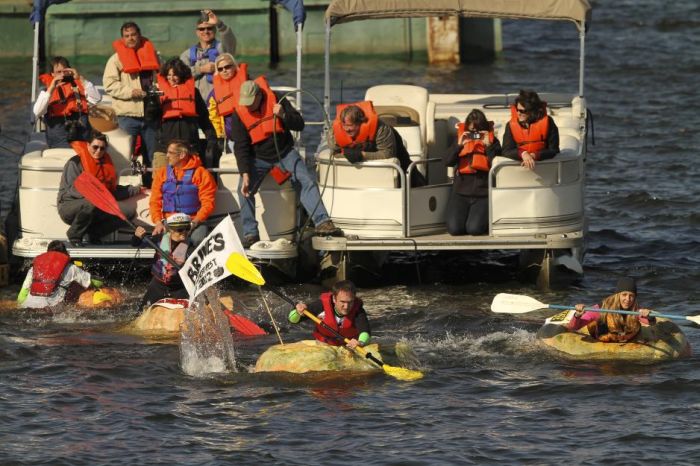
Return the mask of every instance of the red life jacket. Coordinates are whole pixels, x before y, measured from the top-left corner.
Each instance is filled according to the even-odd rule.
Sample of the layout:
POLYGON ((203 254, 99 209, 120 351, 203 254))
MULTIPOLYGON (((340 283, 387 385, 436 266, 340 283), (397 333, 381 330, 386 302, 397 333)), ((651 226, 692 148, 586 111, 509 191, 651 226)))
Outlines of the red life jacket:
MULTIPOLYGON (((549 118, 545 113, 544 117, 530 124, 528 128, 521 126, 518 120, 516 107, 514 104, 511 108, 511 118, 509 125, 513 138, 518 147, 518 151, 519 155, 526 151, 534 154, 536 160, 539 160, 539 152, 547 147, 547 136, 549 128, 549 118)), ((543 106, 546 110, 546 105, 544 102, 543 106)))
POLYGON ((163 120, 197 116, 195 101, 195 93, 196 91, 194 78, 190 78, 177 86, 171 86, 169 82, 162 75, 158 74, 157 77, 159 88, 165 94, 161 96, 162 109, 163 113, 162 118, 163 120))
POLYGON ((123 72, 128 73, 138 73, 144 71, 156 71, 160 67, 157 54, 151 41, 144 37, 141 37, 141 41, 136 49, 128 48, 121 39, 115 40, 112 44, 113 48, 117 54, 122 66, 123 72))
MULTIPOLYGON (((485 147, 481 139, 474 140, 468 138, 459 154, 458 171, 461 174, 474 174, 478 171, 487 172, 490 170, 490 163, 485 151, 485 147)), ((460 122, 457 126, 457 140, 459 141, 462 135, 465 131, 465 124, 460 122)), ((493 122, 489 122, 489 128, 488 137, 492 144, 495 138, 493 128, 493 122)))
POLYGON ((226 116, 232 114, 238 105, 241 85, 248 79, 247 63, 240 63, 234 76, 229 80, 223 80, 219 74, 214 75, 213 79, 214 91, 214 96, 217 106, 217 110, 220 116, 226 116))
MULTIPOLYGON (((355 298, 352 306, 349 312, 343 319, 339 328, 336 321, 335 312, 333 303, 332 292, 325 292, 320 297, 324 311, 323 322, 346 338, 351 339, 359 337, 359 331, 355 325, 355 319, 363 304, 361 299, 355 298)), ((345 344, 343 341, 339 341, 337 337, 331 332, 326 329, 320 324, 316 324, 313 336, 319 341, 335 346, 341 346, 345 344)))
POLYGON ((260 142, 272 136, 274 132, 279 133, 283 133, 284 129, 282 121, 273 114, 273 107, 277 103, 277 99, 264 76, 259 76, 255 81, 263 94, 263 99, 258 109, 252 112, 245 106, 238 106, 236 111, 241 121, 247 129, 253 144, 260 142))
POLYGON ((30 288, 30 293, 35 296, 51 296, 60 283, 63 272, 70 261, 70 257, 66 254, 56 251, 48 251, 36 257, 33 262, 32 282, 30 288))
POLYGON ((347 147, 362 146, 367 142, 373 143, 376 137, 378 122, 378 116, 371 101, 361 101, 356 103, 346 104, 339 104, 336 108, 336 117, 333 123, 333 128, 336 144, 341 148, 347 147), (364 113, 367 121, 361 124, 358 135, 353 139, 343 130, 341 116, 343 110, 350 105, 358 106, 364 113))
POLYGON ((90 154, 87 147, 88 143, 84 141, 74 141, 69 144, 75 150, 79 157, 84 171, 88 171, 102 182, 110 192, 114 192, 117 185, 117 179, 116 170, 109 154, 105 151, 99 160, 94 159, 90 154))
MULTIPOLYGON (((76 113, 88 114, 88 104, 84 86, 78 77, 74 77, 75 89, 71 83, 62 82, 56 86, 49 98, 47 113, 48 117, 64 117, 76 113)), ((43 74, 38 77, 48 90, 54 78, 51 74, 43 74)))

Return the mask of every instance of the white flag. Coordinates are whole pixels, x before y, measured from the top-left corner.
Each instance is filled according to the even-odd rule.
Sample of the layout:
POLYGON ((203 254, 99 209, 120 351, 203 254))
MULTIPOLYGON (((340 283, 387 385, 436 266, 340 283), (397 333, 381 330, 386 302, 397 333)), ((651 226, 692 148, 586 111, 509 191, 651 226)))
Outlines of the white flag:
POLYGON ((210 286, 233 274, 254 284, 263 285, 265 281, 259 271, 247 258, 244 250, 236 231, 231 217, 227 215, 201 243, 189 257, 179 272, 181 278, 190 296, 190 300, 194 300, 198 294, 210 286))

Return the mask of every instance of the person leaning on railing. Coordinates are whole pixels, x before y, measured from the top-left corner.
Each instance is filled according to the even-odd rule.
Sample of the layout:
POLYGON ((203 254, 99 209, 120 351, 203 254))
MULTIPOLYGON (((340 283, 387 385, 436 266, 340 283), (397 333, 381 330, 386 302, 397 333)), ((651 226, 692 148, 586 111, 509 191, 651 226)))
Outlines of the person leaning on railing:
POLYGON ((521 90, 511 109, 511 118, 506 127, 503 139, 503 156, 515 160, 522 161, 521 165, 531 170, 535 167, 536 161, 551 159, 559 153, 559 131, 553 119, 547 115, 546 103, 541 100, 536 92, 521 90))

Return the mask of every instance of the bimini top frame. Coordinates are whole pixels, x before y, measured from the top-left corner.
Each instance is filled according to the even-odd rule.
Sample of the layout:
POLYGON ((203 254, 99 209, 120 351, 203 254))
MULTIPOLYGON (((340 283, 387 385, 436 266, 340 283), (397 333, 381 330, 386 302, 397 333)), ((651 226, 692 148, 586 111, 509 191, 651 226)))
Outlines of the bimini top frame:
POLYGON ((579 96, 583 98, 585 34, 590 23, 591 7, 588 0, 333 0, 328 6, 325 16, 325 71, 324 106, 327 114, 330 114, 330 30, 335 25, 359 20, 392 18, 456 16, 481 18, 535 19, 548 20, 566 20, 574 22, 579 31, 580 45, 579 96))

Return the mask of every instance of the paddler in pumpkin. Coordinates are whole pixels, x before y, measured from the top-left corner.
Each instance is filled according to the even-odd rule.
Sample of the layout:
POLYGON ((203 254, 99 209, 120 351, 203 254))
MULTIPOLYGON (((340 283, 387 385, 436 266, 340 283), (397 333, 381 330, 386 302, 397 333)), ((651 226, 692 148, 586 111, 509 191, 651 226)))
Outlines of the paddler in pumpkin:
MULTIPOLYGON (((163 257, 160 251, 156 251, 155 258, 151 271, 153 277, 141 302, 139 309, 143 309, 164 298, 187 299, 188 293, 179 275, 177 268, 163 257)), ((166 228, 165 232, 152 237, 152 241, 159 246, 161 250, 169 255, 172 260, 180 266, 184 264, 188 256, 194 251, 195 247, 188 241, 193 221, 189 215, 182 213, 174 213, 163 222, 166 228)), ((138 226, 132 238, 132 246, 137 247, 142 245, 142 240, 146 234, 146 229, 138 226)))
POLYGON ((514 160, 521 161, 522 166, 531 170, 535 167, 536 161, 551 159, 559 153, 559 131, 552 117, 547 116, 546 103, 541 100, 536 92, 521 90, 518 96, 515 100, 515 104, 511 106, 511 119, 506 126, 503 138, 503 156, 514 160))
POLYGON ((66 233, 71 246, 76 248, 85 246, 86 242, 93 244, 102 244, 102 237, 118 229, 124 222, 118 218, 106 213, 99 209, 74 188, 74 183, 77 177, 84 171, 88 171, 104 184, 117 200, 122 200, 140 194, 143 189, 138 185, 131 185, 127 186, 117 185, 117 174, 111 158, 107 151, 108 143, 107 135, 93 131, 89 142, 81 141, 75 141, 70 144, 77 154, 66 162, 60 182, 57 200, 58 212, 62 220, 70 226, 66 233))
POLYGON ((625 315, 593 311, 584 311, 586 305, 578 303, 575 307, 576 311, 568 326, 568 330, 575 331, 586 326, 591 336, 602 342, 626 342, 632 340, 639 332, 642 325, 654 325, 656 321, 655 317, 649 316, 651 310, 644 308, 639 308, 637 301, 637 287, 635 279, 624 277, 618 280, 615 293, 605 298, 601 304, 593 307, 598 308, 616 310, 637 311, 639 315, 625 315))
MULTIPOLYGON (((296 324, 304 317, 303 311, 307 310, 318 317, 322 321, 349 340, 347 346, 352 349, 358 346, 364 346, 369 343, 371 336, 369 321, 361 299, 356 296, 356 288, 353 282, 344 280, 336 283, 329 292, 322 293, 319 299, 308 304, 301 302, 297 303, 295 308, 289 314, 288 318, 291 323, 296 324)), ((332 332, 317 324, 312 336, 319 341, 335 346, 340 346, 345 343, 339 340, 332 332)))
POLYGON ((98 288, 104 284, 101 280, 91 277, 91 274, 72 263, 63 241, 55 240, 50 242, 45 253, 41 254, 34 259, 32 265, 27 274, 17 298, 18 308, 43 308, 55 306, 64 302, 74 301, 79 296, 79 292, 91 286, 98 288))
POLYGON ((492 159, 501 153, 500 143, 494 134, 493 122, 488 121, 484 113, 477 109, 473 109, 467 116, 464 122, 457 125, 457 142, 444 154, 443 161, 445 165, 454 167, 453 183, 447 206, 447 217, 446 222, 448 233, 452 235, 482 235, 488 233, 489 207, 488 195, 489 191, 489 175, 492 159))

